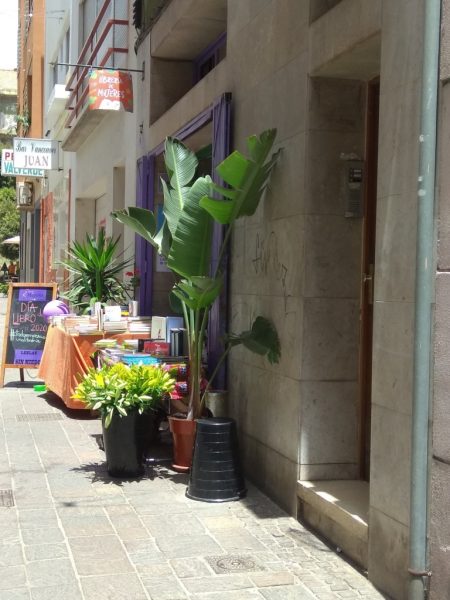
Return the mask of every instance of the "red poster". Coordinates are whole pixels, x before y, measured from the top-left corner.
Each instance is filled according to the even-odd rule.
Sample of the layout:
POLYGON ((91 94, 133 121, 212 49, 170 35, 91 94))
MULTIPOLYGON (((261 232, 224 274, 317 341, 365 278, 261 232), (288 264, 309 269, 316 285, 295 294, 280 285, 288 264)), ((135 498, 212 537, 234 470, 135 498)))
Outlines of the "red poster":
POLYGON ((128 112, 133 112, 133 92, 131 74, 117 70, 100 69, 102 70, 92 70, 89 80, 89 110, 110 110, 117 111, 122 109, 128 112))

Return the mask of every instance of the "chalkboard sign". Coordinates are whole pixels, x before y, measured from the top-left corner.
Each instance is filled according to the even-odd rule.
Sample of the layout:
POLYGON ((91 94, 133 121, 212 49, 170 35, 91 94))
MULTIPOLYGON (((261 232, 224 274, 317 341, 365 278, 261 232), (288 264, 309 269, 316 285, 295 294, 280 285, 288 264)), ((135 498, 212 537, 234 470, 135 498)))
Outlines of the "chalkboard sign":
POLYGON ((3 344, 3 357, 0 372, 0 387, 4 384, 4 368, 38 368, 44 348, 48 324, 42 313, 46 304, 56 297, 56 284, 20 283, 13 283, 9 285, 3 344))

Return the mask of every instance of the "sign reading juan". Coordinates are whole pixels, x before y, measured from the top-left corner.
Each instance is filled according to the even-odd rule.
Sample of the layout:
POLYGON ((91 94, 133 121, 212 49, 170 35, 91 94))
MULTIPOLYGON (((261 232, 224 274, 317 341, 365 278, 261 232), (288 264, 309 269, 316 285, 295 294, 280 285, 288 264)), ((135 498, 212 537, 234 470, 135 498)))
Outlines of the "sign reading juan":
POLYGON ((0 371, 0 388, 4 383, 4 374, 5 368, 38 368, 44 347, 48 325, 43 313, 43 309, 48 302, 56 297, 56 284, 13 283, 9 286, 3 346, 3 356, 0 371))

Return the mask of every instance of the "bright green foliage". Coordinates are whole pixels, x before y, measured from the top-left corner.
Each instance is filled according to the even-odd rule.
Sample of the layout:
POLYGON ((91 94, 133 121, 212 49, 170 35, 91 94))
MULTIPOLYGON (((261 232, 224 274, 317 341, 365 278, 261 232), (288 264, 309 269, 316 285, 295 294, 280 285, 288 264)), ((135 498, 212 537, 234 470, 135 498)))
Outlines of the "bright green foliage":
POLYGON ((87 234, 85 243, 74 242, 69 250, 67 259, 60 263, 69 271, 71 278, 69 291, 61 295, 85 312, 96 301, 104 303, 110 301, 117 304, 123 304, 126 299, 127 286, 120 279, 125 269, 131 264, 131 260, 121 260, 114 257, 120 237, 115 240, 106 239, 104 230, 100 229, 97 239, 87 234))
POLYGON ((73 398, 77 399, 85 403, 87 409, 98 410, 105 419, 105 427, 108 427, 115 411, 121 416, 126 416, 130 410, 137 409, 141 415, 145 411, 157 409, 165 395, 173 390, 175 381, 163 367, 157 366, 132 365, 128 367, 121 362, 111 366, 106 365, 99 369, 90 368, 76 388, 73 398))
POLYGON ((223 224, 232 224, 238 217, 254 215, 261 197, 267 185, 272 170, 278 159, 280 150, 274 154, 269 161, 265 162, 272 148, 277 131, 273 129, 262 133, 260 137, 256 136, 249 137, 247 141, 250 158, 247 158, 238 151, 233 152, 218 166, 217 171, 224 181, 229 184, 230 188, 223 188, 213 184, 212 189, 224 197, 219 201, 210 197, 201 199, 200 205, 211 214, 214 219, 223 224))
MULTIPOLYGON (((164 196, 164 212, 165 220, 159 232, 155 234, 155 217, 150 211, 131 209, 113 213, 114 218, 129 226, 157 248, 158 252, 168 258, 167 263, 172 272, 182 278, 173 286, 172 295, 182 304, 189 342, 190 376, 189 382, 190 394, 188 418, 195 418, 201 415, 203 399, 200 389, 202 352, 205 340, 209 311, 221 292, 223 281, 221 264, 234 223, 240 217, 253 215, 267 186, 271 172, 279 156, 279 151, 268 160, 275 139, 276 130, 269 130, 247 139, 249 158, 236 151, 229 155, 217 168, 218 173, 230 188, 216 186, 208 176, 194 179, 198 161, 196 156, 177 139, 167 138, 165 146, 165 159, 169 182, 162 181, 164 196), (210 272, 213 221, 225 225, 222 245, 219 252, 218 265, 214 274, 210 272), (214 192, 222 198, 216 199, 211 197, 214 192)), ((210 383, 231 348, 241 343, 251 350, 267 357, 270 362, 278 362, 280 355, 280 347, 277 334, 272 324, 266 319, 258 316, 249 331, 228 337, 224 353, 210 378, 210 383)))
MULTIPOLYGON (((11 237, 18 235, 20 231, 20 214, 16 207, 16 192, 15 188, 4 187, 0 189, 0 242, 11 237)), ((4 257, 13 260, 18 258, 19 254, 19 246, 10 244, 0 244, 0 254, 4 257)))

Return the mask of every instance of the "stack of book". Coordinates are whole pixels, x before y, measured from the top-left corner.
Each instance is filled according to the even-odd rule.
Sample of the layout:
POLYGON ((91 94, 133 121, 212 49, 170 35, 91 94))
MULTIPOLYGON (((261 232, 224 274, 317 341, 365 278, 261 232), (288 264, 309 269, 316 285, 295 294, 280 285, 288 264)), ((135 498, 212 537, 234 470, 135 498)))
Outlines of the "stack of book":
POLYGON ((125 332, 127 329, 127 322, 124 318, 123 320, 111 321, 104 321, 103 326, 104 331, 107 332, 125 332))
POLYGON ((151 317, 128 317, 128 329, 130 333, 142 333, 150 335, 151 331, 151 317))

